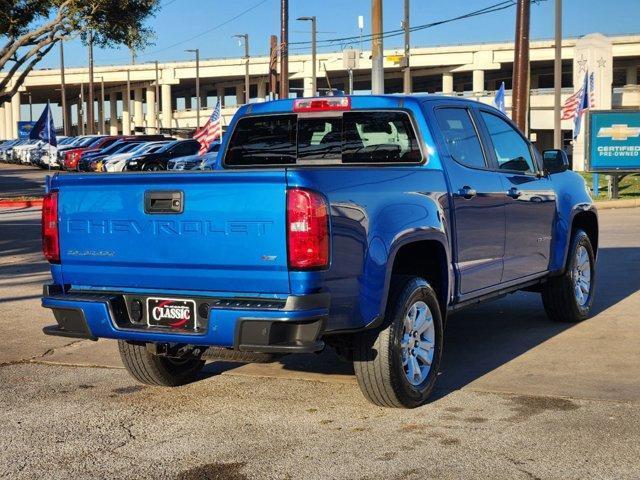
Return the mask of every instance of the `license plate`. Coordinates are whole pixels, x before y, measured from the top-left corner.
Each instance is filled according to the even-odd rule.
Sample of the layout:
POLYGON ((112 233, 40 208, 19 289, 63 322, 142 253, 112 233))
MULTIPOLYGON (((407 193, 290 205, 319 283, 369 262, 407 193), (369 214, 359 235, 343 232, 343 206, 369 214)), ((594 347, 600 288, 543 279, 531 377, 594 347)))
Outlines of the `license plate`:
POLYGON ((196 326, 196 306, 195 301, 191 300, 162 298, 147 298, 147 320, 149 326, 159 326, 171 329, 190 330, 195 330, 196 326))

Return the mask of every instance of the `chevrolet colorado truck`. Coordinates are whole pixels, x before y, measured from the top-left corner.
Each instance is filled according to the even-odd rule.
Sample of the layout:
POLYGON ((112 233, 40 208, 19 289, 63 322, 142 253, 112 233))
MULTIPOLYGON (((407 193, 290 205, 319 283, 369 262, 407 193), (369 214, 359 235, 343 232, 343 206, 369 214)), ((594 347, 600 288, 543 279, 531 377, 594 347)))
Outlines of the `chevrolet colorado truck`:
POLYGON ((563 151, 546 150, 542 156, 505 115, 492 107, 467 99, 427 96, 351 96, 282 100, 242 106, 229 125, 213 171, 129 173, 106 175, 56 175, 49 179, 43 207, 43 247, 54 281, 44 287, 43 306, 53 311, 57 324, 44 328, 46 334, 91 339, 117 339, 124 366, 136 380, 150 385, 176 386, 196 379, 210 348, 236 353, 283 354, 321 351, 327 344, 352 361, 361 391, 375 405, 412 408, 424 403, 434 388, 443 352, 443 331, 448 313, 519 290, 540 292, 546 313, 553 321, 578 322, 588 317, 593 302, 598 233, 597 213, 582 177, 569 170, 563 151))

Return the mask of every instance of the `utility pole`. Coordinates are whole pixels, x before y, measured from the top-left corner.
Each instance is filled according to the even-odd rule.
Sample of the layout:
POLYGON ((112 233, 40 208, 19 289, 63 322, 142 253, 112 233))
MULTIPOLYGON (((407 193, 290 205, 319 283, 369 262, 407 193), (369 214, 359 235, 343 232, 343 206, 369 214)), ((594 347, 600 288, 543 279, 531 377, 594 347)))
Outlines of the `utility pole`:
POLYGON ((289 83, 288 48, 288 12, 289 8, 288 4, 288 0, 281 0, 281 27, 280 50, 281 65, 280 80, 280 98, 284 99, 289 97, 289 83))
POLYGON ((304 16, 299 18, 296 20, 303 21, 311 21, 311 30, 312 66, 312 96, 317 96, 317 76, 316 72, 317 64, 317 21, 316 16, 304 16))
POLYGON ((80 103, 78 111, 78 129, 81 135, 85 135, 84 118, 85 117, 84 112, 84 85, 81 81, 80 86, 80 90, 79 95, 80 103))
POLYGON ((554 149, 562 149, 561 113, 561 100, 562 78, 562 0, 555 0, 555 48, 554 71, 554 149))
POLYGON ((269 73, 269 96, 271 100, 275 99, 278 88, 277 69, 277 35, 270 35, 270 50, 269 73))
POLYGON ((382 36, 383 28, 383 21, 382 0, 372 0, 372 78, 371 82, 372 88, 372 94, 384 94, 384 63, 383 40, 382 36))
POLYGON ((200 112, 201 106, 200 85, 199 60, 199 48, 194 49, 188 49, 185 51, 195 53, 196 69, 196 123, 197 127, 200 127, 200 112))
POLYGON ((404 54, 403 65, 404 69, 403 74, 404 94, 410 94, 412 90, 410 63, 410 0, 404 0, 404 18, 403 22, 404 38, 404 54))
POLYGON ((513 74, 513 95, 512 118, 521 131, 527 134, 527 124, 529 101, 529 83, 530 77, 529 50, 530 8, 530 0, 517 0, 515 47, 515 52, 513 74))
POLYGON ((89 61, 89 82, 87 104, 87 133, 91 135, 94 133, 94 71, 93 46, 93 34, 91 30, 89 30, 88 37, 89 61))
POLYGON ((245 104, 249 104, 250 94, 250 85, 249 62, 249 35, 245 33, 246 34, 240 34, 234 35, 234 38, 238 38, 244 46, 245 73, 245 89, 244 87, 245 95, 245 104))
POLYGON ((160 110, 159 105, 160 99, 159 94, 159 73, 158 62, 156 59, 155 64, 155 107, 154 105, 155 111, 156 133, 159 133, 160 123, 159 114, 160 110))
POLYGON ((105 94, 104 77, 102 76, 100 77, 101 85, 100 105, 99 112, 99 122, 100 122, 99 126, 101 134, 106 134, 104 109, 105 107, 105 94))
POLYGON ((60 61, 61 83, 61 101, 62 111, 63 133, 66 137, 69 135, 69 120, 67 113, 66 87, 65 80, 64 50, 62 39, 60 42, 60 61))

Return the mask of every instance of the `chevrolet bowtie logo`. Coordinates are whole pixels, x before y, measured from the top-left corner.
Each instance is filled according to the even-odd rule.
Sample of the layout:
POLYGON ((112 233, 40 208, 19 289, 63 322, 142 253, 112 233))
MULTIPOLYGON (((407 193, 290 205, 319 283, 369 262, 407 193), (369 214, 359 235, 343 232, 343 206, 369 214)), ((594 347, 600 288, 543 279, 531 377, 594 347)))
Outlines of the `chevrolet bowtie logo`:
POLYGON ((609 137, 614 140, 624 141, 631 137, 636 137, 640 136, 640 127, 630 127, 626 124, 614 124, 610 127, 602 127, 598 132, 597 137, 609 137))

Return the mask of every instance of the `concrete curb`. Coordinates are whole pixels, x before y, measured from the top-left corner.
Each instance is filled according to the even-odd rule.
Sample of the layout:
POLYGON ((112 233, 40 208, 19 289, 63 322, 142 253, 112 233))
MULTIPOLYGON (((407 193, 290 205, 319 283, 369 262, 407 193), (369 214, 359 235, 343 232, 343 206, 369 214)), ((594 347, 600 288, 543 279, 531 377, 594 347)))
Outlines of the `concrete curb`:
POLYGON ((0 199, 0 208, 20 208, 41 207, 44 200, 40 199, 20 200, 5 199, 0 199))
POLYGON ((625 199, 621 200, 604 200, 595 202, 596 207, 601 210, 606 209, 625 208, 629 208, 640 207, 640 199, 625 199))

